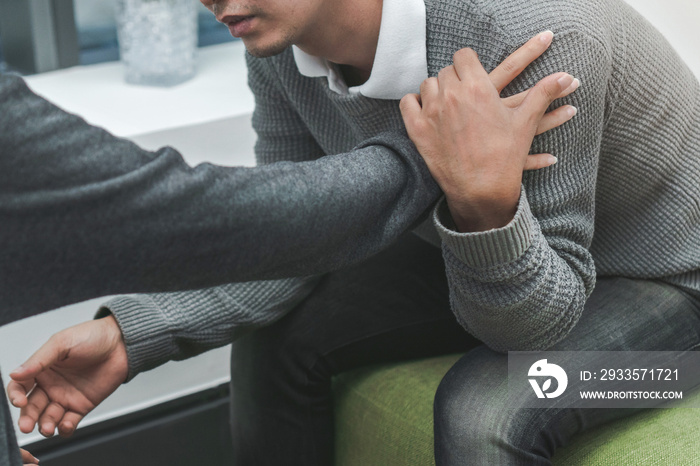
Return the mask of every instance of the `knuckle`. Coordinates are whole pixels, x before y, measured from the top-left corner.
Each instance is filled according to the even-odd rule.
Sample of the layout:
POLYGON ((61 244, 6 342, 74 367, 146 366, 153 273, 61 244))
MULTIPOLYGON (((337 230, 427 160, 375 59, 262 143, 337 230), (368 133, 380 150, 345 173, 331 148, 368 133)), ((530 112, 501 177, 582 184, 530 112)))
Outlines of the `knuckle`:
POLYGON ((410 104, 409 99, 411 98, 410 95, 404 95, 406 96, 402 97, 399 103, 399 107, 403 115, 404 114, 410 109, 410 104))
POLYGON ((28 405, 27 406, 28 411, 30 411, 34 413, 39 412, 41 411, 41 407, 39 401, 35 398, 37 397, 32 397, 29 401, 28 405))
MULTIPOLYGON (((427 107, 425 113, 425 117, 429 120, 436 120, 438 119, 440 115, 440 111, 438 107, 432 105, 427 107)), ((423 120, 423 119, 421 119, 419 124, 417 125, 425 129, 428 123, 423 120)))
POLYGON ((450 65, 438 71, 438 80, 444 80, 450 72, 452 72, 454 68, 454 65, 450 65))
POLYGON ((502 62, 500 66, 503 72, 508 75, 512 75, 516 73, 517 72, 519 67, 514 58, 510 57, 508 58, 502 62))
POLYGON ((461 94, 454 89, 447 89, 444 93, 444 99, 446 104, 450 106, 459 106, 461 99, 461 94))
POLYGON ((466 86, 466 90, 469 96, 469 99, 475 102, 481 102, 487 97, 488 93, 488 89, 484 87, 483 83, 477 82, 471 82, 466 86))
POLYGON ((536 89, 537 95, 542 96, 537 100, 541 100, 546 103, 555 100, 555 96, 553 90, 551 86, 539 84, 536 89))
POLYGON ((477 52, 473 49, 468 47, 467 48, 463 48, 459 50, 454 53, 453 58, 455 61, 460 60, 467 60, 471 59, 478 58, 477 52))
POLYGON ((422 82, 420 86, 420 91, 421 95, 423 95, 429 90, 431 86, 433 81, 437 79, 434 77, 429 77, 422 82))

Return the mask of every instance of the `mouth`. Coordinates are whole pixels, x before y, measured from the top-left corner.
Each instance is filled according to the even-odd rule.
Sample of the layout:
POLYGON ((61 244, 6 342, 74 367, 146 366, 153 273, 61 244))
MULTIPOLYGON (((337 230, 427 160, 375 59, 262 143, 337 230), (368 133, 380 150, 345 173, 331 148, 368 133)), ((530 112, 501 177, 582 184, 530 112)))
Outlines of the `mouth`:
POLYGON ((230 15, 222 18, 221 22, 227 25, 232 36, 240 38, 247 34, 251 30, 253 21, 256 17, 251 15, 247 16, 241 15, 230 15))

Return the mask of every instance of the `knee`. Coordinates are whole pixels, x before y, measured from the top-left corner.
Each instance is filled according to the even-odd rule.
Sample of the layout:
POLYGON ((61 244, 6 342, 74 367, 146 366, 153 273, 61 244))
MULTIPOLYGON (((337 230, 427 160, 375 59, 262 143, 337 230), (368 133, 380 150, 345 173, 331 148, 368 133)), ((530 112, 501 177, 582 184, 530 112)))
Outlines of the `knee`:
POLYGON ((504 435, 503 429, 498 425, 501 421, 502 409, 494 404, 489 395, 480 390, 478 382, 455 372, 453 368, 442 380, 436 392, 434 403, 434 420, 436 455, 440 452, 444 455, 450 456, 469 457, 484 449, 486 445, 498 443, 498 437, 504 435))
POLYGON ((469 464, 538 464, 552 453, 544 441, 548 415, 542 410, 520 408, 508 398, 507 373, 497 364, 491 367, 460 361, 443 379, 437 390, 434 402, 435 454, 437 465, 454 464, 464 464, 465 458, 469 458, 469 464))

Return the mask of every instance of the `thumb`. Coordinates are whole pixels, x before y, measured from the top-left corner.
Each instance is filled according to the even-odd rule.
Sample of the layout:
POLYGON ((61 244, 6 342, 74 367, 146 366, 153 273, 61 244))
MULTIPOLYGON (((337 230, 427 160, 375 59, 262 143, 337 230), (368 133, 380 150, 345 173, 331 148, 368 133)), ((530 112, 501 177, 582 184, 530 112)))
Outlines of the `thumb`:
POLYGON ((49 367, 50 367, 58 361, 65 358, 69 352, 70 348, 65 338, 59 333, 53 336, 20 366, 10 373, 10 377, 16 381, 22 381, 35 378, 39 374, 49 367))
POLYGON ((538 123, 554 100, 558 99, 564 91, 568 89, 575 81, 574 77, 566 73, 558 73, 547 77, 538 82, 527 94, 519 107, 519 111, 524 112, 524 116, 534 122, 538 123))

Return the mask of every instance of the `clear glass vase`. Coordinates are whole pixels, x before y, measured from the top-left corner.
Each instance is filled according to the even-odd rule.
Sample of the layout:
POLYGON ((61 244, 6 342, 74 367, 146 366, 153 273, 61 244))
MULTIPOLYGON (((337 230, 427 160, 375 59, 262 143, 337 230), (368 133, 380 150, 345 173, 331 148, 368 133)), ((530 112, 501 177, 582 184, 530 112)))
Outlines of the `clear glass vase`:
POLYGON ((186 81, 194 76, 196 71, 197 27, 197 14, 195 0, 117 0, 116 7, 117 29, 121 59, 125 66, 125 78, 127 83, 157 86, 172 86, 186 81))

